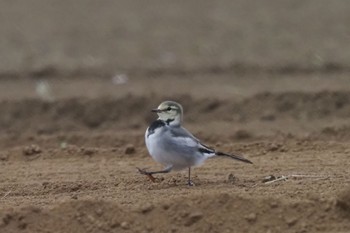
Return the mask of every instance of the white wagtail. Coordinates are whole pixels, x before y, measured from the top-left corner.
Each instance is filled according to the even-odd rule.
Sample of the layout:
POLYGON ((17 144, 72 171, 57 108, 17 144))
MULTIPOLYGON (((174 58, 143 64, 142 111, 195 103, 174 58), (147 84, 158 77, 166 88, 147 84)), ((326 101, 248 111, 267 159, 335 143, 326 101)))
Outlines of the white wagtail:
POLYGON ((151 175, 159 173, 167 173, 173 170, 180 170, 188 168, 188 185, 192 186, 193 184, 190 178, 191 171, 191 167, 200 165, 207 159, 214 156, 224 156, 248 163, 252 163, 252 162, 242 157, 217 151, 207 146, 202 143, 188 131, 184 128, 181 125, 183 118, 183 109, 180 104, 172 101, 165 101, 160 104, 157 109, 153 109, 152 112, 156 112, 159 118, 153 122, 147 129, 145 135, 145 140, 148 151, 154 160, 165 166, 165 169, 160 171, 147 171, 144 169, 137 169, 140 173, 148 176, 153 181, 156 179, 151 175))

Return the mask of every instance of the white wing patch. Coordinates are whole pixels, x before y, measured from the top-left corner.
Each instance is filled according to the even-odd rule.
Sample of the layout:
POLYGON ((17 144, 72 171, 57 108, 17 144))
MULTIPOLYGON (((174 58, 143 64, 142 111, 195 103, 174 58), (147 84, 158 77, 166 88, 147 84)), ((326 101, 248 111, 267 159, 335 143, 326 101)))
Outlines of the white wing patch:
POLYGON ((205 145, 200 143, 199 145, 199 149, 198 149, 204 156, 209 157, 215 156, 216 154, 215 150, 205 145))

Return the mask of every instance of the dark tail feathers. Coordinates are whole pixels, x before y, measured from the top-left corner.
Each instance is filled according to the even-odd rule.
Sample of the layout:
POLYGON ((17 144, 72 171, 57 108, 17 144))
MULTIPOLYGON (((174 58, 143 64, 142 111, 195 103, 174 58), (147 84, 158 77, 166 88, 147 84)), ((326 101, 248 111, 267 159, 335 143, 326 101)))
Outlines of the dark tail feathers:
POLYGON ((224 156, 229 157, 233 159, 234 159, 247 163, 254 164, 251 161, 240 156, 236 155, 227 154, 222 152, 216 152, 214 153, 218 156, 224 156))

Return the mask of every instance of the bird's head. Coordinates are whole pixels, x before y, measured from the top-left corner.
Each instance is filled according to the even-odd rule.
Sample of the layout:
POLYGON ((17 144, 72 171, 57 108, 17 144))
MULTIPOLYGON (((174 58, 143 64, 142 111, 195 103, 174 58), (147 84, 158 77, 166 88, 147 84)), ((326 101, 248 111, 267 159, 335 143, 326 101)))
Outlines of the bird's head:
POLYGON ((183 115, 183 110, 182 106, 178 103, 173 101, 163 101, 158 107, 158 108, 152 110, 152 112, 156 112, 159 117, 157 118, 164 121, 171 125, 180 125, 182 121, 183 115))

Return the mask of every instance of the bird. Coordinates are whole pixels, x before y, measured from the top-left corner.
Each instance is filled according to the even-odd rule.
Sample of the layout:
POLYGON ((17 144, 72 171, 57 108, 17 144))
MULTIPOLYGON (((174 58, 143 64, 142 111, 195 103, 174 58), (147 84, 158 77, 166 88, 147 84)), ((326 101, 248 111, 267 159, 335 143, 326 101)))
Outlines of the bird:
POLYGON ((174 101, 164 101, 155 109, 150 110, 157 114, 158 118, 150 124, 145 133, 145 143, 151 157, 157 162, 164 166, 164 170, 154 171, 146 171, 146 169, 137 168, 140 173, 149 177, 151 181, 155 182, 154 174, 167 173, 171 171, 177 171, 185 169, 188 169, 188 175, 187 186, 193 186, 194 184, 191 179, 191 167, 194 167, 202 165, 206 159, 216 156, 224 156, 243 162, 252 164, 251 161, 241 156, 226 153, 218 151, 204 144, 187 130, 182 126, 183 120, 183 107, 178 103, 174 101))

